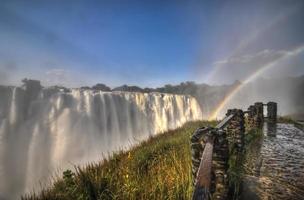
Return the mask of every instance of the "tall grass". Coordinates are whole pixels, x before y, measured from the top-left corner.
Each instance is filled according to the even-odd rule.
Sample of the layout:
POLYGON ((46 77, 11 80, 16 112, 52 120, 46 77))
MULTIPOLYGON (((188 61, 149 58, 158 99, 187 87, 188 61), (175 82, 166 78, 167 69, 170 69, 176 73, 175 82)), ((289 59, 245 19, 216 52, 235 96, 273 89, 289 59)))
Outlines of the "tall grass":
POLYGON ((31 194, 21 197, 25 200, 51 199, 70 200, 89 200, 102 199, 102 200, 113 199, 190 199, 192 194, 191 156, 190 147, 190 135, 199 127, 214 124, 216 122, 191 122, 178 129, 166 132, 140 144, 129 151, 116 153, 108 159, 106 159, 98 163, 93 163, 83 167, 76 167, 74 171, 68 170, 64 172, 62 178, 60 178, 50 187, 37 194, 31 194))

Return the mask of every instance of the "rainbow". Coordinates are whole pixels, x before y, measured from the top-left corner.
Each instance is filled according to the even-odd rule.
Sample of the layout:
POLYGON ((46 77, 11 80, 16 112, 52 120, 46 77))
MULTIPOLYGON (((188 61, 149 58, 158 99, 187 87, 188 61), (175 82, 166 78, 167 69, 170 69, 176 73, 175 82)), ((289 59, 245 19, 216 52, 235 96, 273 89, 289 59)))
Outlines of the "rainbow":
POLYGON ((286 52, 284 55, 277 59, 263 66, 256 71, 245 79, 242 83, 235 87, 222 101, 218 104, 216 108, 211 114, 209 117, 209 120, 213 120, 217 118, 219 114, 223 109, 230 101, 245 85, 254 80, 263 73, 269 69, 275 66, 279 63, 291 57, 299 54, 304 51, 304 45, 301 46, 289 52, 286 52))
POLYGON ((251 43, 253 42, 261 35, 272 27, 276 25, 282 21, 285 20, 297 10, 298 8, 299 7, 296 6, 292 7, 285 13, 280 14, 270 21, 263 27, 258 28, 256 31, 250 32, 250 34, 246 36, 246 38, 242 40, 232 52, 230 56, 223 61, 222 61, 215 63, 214 62, 214 67, 213 71, 210 72, 205 79, 206 82, 210 82, 215 75, 221 70, 223 66, 222 63, 223 62, 232 58, 236 55, 237 55, 247 46, 251 43))

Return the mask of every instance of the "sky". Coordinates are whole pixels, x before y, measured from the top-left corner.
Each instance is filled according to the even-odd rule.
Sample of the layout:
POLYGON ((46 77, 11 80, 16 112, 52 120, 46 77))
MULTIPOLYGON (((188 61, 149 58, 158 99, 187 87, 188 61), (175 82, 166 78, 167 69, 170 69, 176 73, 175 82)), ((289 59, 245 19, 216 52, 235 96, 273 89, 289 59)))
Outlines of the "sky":
POLYGON ((260 75, 264 77, 296 76, 304 74, 304 47, 304 1, 300 0, 227 1, 213 0, 209 1, 179 0, 70 0, 34 1, 0 0, 0 84, 17 85, 24 77, 41 80, 43 85, 61 85, 69 87, 89 86, 99 83, 104 83, 112 87, 124 84, 137 85, 143 87, 156 87, 166 84, 177 84, 183 81, 195 81, 200 83, 217 84, 229 84, 237 80, 244 81, 254 72, 272 63, 276 64, 260 75))

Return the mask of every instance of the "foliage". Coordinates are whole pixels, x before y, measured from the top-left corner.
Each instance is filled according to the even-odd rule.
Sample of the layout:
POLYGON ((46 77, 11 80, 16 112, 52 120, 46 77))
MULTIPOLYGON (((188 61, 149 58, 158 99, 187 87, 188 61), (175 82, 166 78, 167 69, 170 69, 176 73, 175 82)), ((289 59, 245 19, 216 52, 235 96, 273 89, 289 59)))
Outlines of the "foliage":
POLYGON ((25 79, 22 79, 23 86, 28 90, 31 89, 35 89, 40 90, 42 88, 41 84, 39 80, 36 80, 24 78, 25 79))
POLYGON ((263 131, 261 129, 255 128, 256 129, 252 129, 245 134, 245 139, 244 137, 245 143, 245 147, 249 147, 247 146, 252 143, 254 140, 259 139, 263 136, 263 131))
POLYGON ((111 88, 105 85, 106 84, 99 83, 93 86, 92 87, 93 90, 110 91, 111 91, 111 88))

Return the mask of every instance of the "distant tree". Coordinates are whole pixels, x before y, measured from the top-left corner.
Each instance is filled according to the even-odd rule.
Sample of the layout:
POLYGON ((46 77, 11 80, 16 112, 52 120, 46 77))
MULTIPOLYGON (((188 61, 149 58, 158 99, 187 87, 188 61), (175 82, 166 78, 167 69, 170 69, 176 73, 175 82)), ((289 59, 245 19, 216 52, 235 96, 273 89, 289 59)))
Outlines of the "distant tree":
POLYGON ((36 80, 24 78, 22 81, 23 85, 22 86, 27 90, 34 90, 36 91, 42 89, 42 88, 41 84, 39 80, 36 80))
POLYGON ((156 91, 156 89, 150 88, 145 88, 142 90, 146 93, 148 93, 156 91))
POLYGON ((91 87, 87 86, 83 86, 81 87, 80 88, 80 89, 87 90, 91 90, 91 87))
POLYGON ((166 84, 164 87, 169 89, 170 88, 174 87, 170 84, 166 84))
POLYGON ((122 86, 114 88, 112 91, 120 91, 135 92, 144 92, 144 89, 141 88, 137 86, 133 86, 123 85, 122 86))
POLYGON ((105 85, 106 84, 99 83, 95 85, 91 88, 95 90, 106 91, 111 91, 111 88, 105 85))
POLYGON ((24 105, 24 110, 25 118, 28 115, 29 111, 28 109, 31 103, 34 99, 38 98, 38 96, 42 88, 40 81, 36 80, 35 80, 24 78, 22 81, 23 85, 22 86, 25 90, 25 98, 24 102, 25 106, 24 105))

